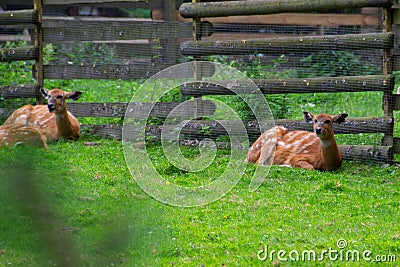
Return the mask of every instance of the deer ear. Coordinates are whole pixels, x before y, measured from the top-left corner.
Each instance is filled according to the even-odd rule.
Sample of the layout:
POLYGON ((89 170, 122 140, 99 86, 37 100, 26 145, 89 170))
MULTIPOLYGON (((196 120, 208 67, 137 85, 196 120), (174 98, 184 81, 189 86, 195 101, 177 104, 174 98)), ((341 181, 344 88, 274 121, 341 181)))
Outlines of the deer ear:
POLYGON ((75 92, 68 93, 66 97, 69 99, 74 100, 75 100, 79 99, 82 93, 81 91, 73 91, 75 92))
POLYGON ((335 122, 339 124, 344 122, 346 118, 347 116, 348 118, 348 114, 344 113, 343 113, 341 114, 340 114, 336 116, 333 118, 333 122, 335 122))
POLYGON ((49 97, 48 90, 44 88, 42 88, 40 89, 40 93, 41 93, 44 98, 45 96, 45 99, 48 99, 49 97))
POLYGON ((314 122, 314 116, 313 114, 306 111, 303 111, 305 121, 311 124, 315 123, 314 122))

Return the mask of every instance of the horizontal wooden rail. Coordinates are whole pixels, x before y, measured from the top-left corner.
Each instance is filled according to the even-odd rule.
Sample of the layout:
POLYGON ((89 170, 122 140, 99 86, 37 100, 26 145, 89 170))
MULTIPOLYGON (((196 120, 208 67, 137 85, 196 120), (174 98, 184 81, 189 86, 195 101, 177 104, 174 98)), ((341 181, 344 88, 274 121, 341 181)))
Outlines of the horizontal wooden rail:
MULTIPOLYGON (((214 102, 205 99, 202 103, 201 107, 196 107, 194 101, 188 101, 183 104, 179 102, 168 102, 146 103, 129 103, 130 112, 127 114, 131 118, 148 118, 147 113, 151 117, 166 117, 170 115, 171 111, 180 105, 179 110, 174 113, 175 116, 191 117, 196 114, 200 114, 203 116, 210 116, 214 113, 216 108, 214 102)), ((88 117, 103 118, 107 117, 120 118, 124 117, 128 107, 128 103, 68 103, 68 110, 77 117, 88 117)))
MULTIPOLYGON (((227 131, 221 124, 212 120, 208 121, 202 120, 204 121, 188 121, 183 128, 181 132, 183 134, 198 138, 213 137, 217 137, 221 135, 234 134, 240 134, 240 132, 236 133, 236 129, 240 129, 244 126, 249 134, 250 139, 254 140, 260 136, 260 130, 257 122, 251 122, 245 123, 241 121, 223 121, 223 124, 229 128, 229 134, 227 131), (207 129, 207 131, 202 131, 203 129, 207 129)), ((347 134, 370 133, 384 133, 390 130, 393 122, 393 120, 389 118, 379 117, 373 117, 369 118, 351 118, 342 124, 333 126, 335 134, 347 134)), ((312 125, 311 125, 303 120, 294 120, 280 119, 275 121, 275 125, 281 125, 291 130, 299 130, 312 131, 312 125)), ((273 121, 269 122, 266 122, 266 125, 273 125, 273 121)))
POLYGON ((185 3, 180 6, 179 10, 182 17, 189 18, 218 17, 240 15, 238 16, 249 15, 260 15, 281 13, 296 12, 321 11, 350 8, 375 7, 388 7, 392 5, 393 1, 387 0, 358 0, 354 1, 340 0, 333 1, 313 0, 304 1, 300 0, 287 1, 285 0, 255 0, 251 1, 232 1, 216 2, 194 3, 185 3))
MULTIPOLYGON (((156 64, 150 59, 139 59, 135 60, 131 60, 130 64, 88 65, 71 65, 67 64, 59 65, 44 65, 44 77, 48 79, 139 79, 148 78, 167 67, 170 67, 170 65, 160 63, 156 64)), ((213 63, 205 62, 201 62, 198 67, 203 75, 203 77, 213 75, 215 70, 213 63)), ((179 79, 184 78, 193 78, 193 69, 188 69, 184 72, 168 74, 169 78, 175 78, 179 79)))
MULTIPOLYGON (((344 159, 347 160, 351 160, 367 162, 378 162, 393 163, 393 156, 394 148, 389 146, 373 146, 363 145, 361 146, 357 145, 338 145, 344 159)), ((123 125, 115 124, 106 124, 102 125, 97 124, 93 125, 82 125, 82 130, 93 133, 102 137, 111 138, 121 140, 122 138, 123 125)), ((146 136, 151 136, 153 140, 160 140, 161 136, 161 130, 163 129, 159 126, 145 126, 146 136)), ((130 126, 125 126, 124 131, 136 131, 135 126, 129 125, 130 126)), ((183 143, 188 143, 183 140, 182 138, 183 143)), ((186 137, 191 138, 188 134, 186 137)), ((194 135, 193 138, 197 138, 194 135)))
POLYGON ((394 99, 394 110, 400 110, 400 94, 395 94, 393 95, 394 99))
POLYGON ((7 62, 7 61, 26 60, 35 60, 38 58, 39 52, 37 47, 35 46, 24 46, 26 47, 8 48, 4 48, 0 49, 0 61, 7 62))
POLYGON ((181 53, 186 56, 194 56, 223 55, 235 55, 261 53, 267 54, 272 53, 280 53, 282 54, 299 51, 304 52, 316 52, 324 50, 354 50, 381 49, 391 49, 394 45, 394 35, 391 33, 373 33, 369 34, 359 34, 337 35, 313 36, 291 37, 265 38, 261 39, 236 40, 216 41, 197 41, 199 42, 189 41, 183 42, 180 47, 181 53))
POLYGON ((77 65, 44 65, 44 78, 49 79, 141 79, 150 77, 161 70, 163 66, 154 66, 149 58, 148 60, 137 61, 128 65, 89 65, 91 66, 83 65, 85 66, 77 65))
POLYGON ((110 138, 118 140, 122 140, 122 133, 123 125, 119 124, 85 124, 81 125, 81 131, 88 132, 99 136, 105 138, 110 138))
POLYGON ((394 153, 396 154, 400 154, 400 137, 395 137, 394 140, 394 153))
POLYGON ((82 103, 72 102, 74 103, 68 103, 68 110, 77 117, 82 117, 105 118, 123 118, 125 114, 126 108, 128 104, 126 103, 92 103, 88 102, 82 103))
MULTIPOLYGON (((192 36, 192 23, 175 22, 155 21, 148 19, 120 18, 83 18, 47 16, 43 17, 44 43, 53 43, 77 41, 110 41, 127 40, 150 39, 158 38, 162 39, 177 38, 187 38, 192 36)), ((212 34, 212 25, 207 22, 202 23, 203 35, 207 36, 212 34)))
POLYGON ((27 84, 29 85, 14 85, 0 86, 0 97, 3 98, 34 98, 38 96, 38 90, 39 85, 31 84, 27 84))
MULTIPOLYGON (((160 43, 156 41, 152 42, 148 40, 126 40, 122 41, 94 41, 93 43, 98 47, 106 45, 110 48, 114 48, 120 62, 122 62, 125 60, 140 57, 146 57, 155 56, 160 57, 164 51, 160 43)), ((66 51, 72 51, 77 48, 79 42, 61 43, 62 47, 66 49, 66 51)), ((62 59, 66 62, 70 60, 67 55, 57 55, 58 60, 62 59)))
MULTIPOLYGON (((350 160, 360 162, 388 163, 393 163, 394 156, 393 153, 394 150, 393 147, 385 146, 356 145, 355 145, 340 145, 338 146, 344 160, 350 160)), ((199 140, 186 140, 181 142, 181 144, 191 146, 195 146, 199 144, 199 140)), ((224 142, 217 142, 216 144, 219 149, 229 149, 231 146, 231 144, 224 142)))
POLYGON ((0 120, 4 120, 10 116, 11 114, 15 109, 7 108, 0 108, 0 120))
MULTIPOLYGON (((129 104, 130 111, 128 114, 129 118, 141 119, 149 117, 156 117, 165 118, 172 115, 170 112, 174 110, 173 117, 185 117, 204 116, 210 116, 214 114, 216 107, 212 101, 208 100, 202 100, 201 105, 197 105, 192 101, 187 101, 183 103, 179 102, 168 102, 146 103, 89 103, 91 102, 81 103, 74 102, 68 103, 68 110, 77 117, 108 118, 124 118, 129 104)), ((5 119, 16 109, 1 109, 0 114, 0 119, 5 119)), ((36 97, 33 91, 29 96, 27 91, 25 97, 36 97)), ((36 89, 34 85, 31 89, 36 89)))
MULTIPOLYGON (((391 123, 393 120, 380 117, 374 117, 370 118, 351 118, 343 124, 334 126, 335 134, 347 134, 370 133, 384 133, 391 127, 391 123)), ((227 129, 226 129, 219 123, 211 120, 209 121, 193 121, 184 122, 184 126, 181 130, 180 133, 183 139, 187 138, 190 139, 216 138, 222 135, 228 135, 227 129)), ((228 121, 221 121, 225 126, 229 128, 229 134, 233 135, 238 134, 242 134, 242 132, 235 130, 245 127, 251 142, 256 140, 260 135, 260 131, 257 123, 249 122, 247 123, 239 121, 228 121)), ((275 125, 282 125, 286 127, 290 130, 299 130, 312 131, 312 125, 301 120, 276 120, 275 125)), ((102 126, 96 126, 97 131, 105 135, 110 134, 114 136, 121 136, 122 125, 106 125, 102 126)), ((161 136, 161 130, 163 129, 168 131, 167 127, 171 127, 171 131, 176 130, 176 126, 162 125, 164 126, 146 126, 146 131, 155 139, 160 140, 161 136)), ((125 126, 128 133, 131 128, 136 130, 135 126, 129 124, 125 126)), ((273 125, 272 121, 266 123, 273 125)))
POLYGON ((30 9, 32 10, 26 10, 6 11, 0 12, 0 25, 7 25, 26 24, 35 24, 39 23, 39 20, 38 11, 34 9, 30 9))
MULTIPOLYGON (((390 75, 372 75, 370 76, 357 76, 335 77, 310 78, 300 79, 282 79, 254 80, 255 85, 260 89, 263 94, 275 94, 298 93, 306 93, 345 92, 380 91, 392 92, 394 88, 394 77, 390 75)), ((222 86, 228 81, 199 81, 182 84, 180 88, 182 95, 187 96, 218 95, 234 95, 236 92, 244 94, 252 93, 249 88, 254 88, 254 84, 250 84, 246 81, 234 80, 236 81, 229 83, 226 87, 222 86)))
POLYGON ((339 145, 339 149, 341 153, 344 160, 351 160, 359 162, 379 162, 392 164, 394 159, 394 148, 391 146, 379 146, 357 145, 339 145))
POLYGON ((239 24, 256 24, 263 25, 268 24, 269 26, 273 25, 296 26, 324 26, 328 27, 345 26, 363 26, 376 28, 380 25, 381 21, 378 15, 374 14, 343 14, 325 13, 321 14, 305 13, 284 13, 282 14, 261 15, 247 16, 237 16, 223 17, 207 18, 208 21, 215 25, 218 24, 236 24, 235 26, 239 24))
MULTIPOLYGON (((343 123, 338 125, 334 125, 334 130, 335 134, 349 134, 372 133, 385 133, 391 130, 393 122, 393 118, 377 117, 359 117, 357 118, 352 118, 348 119, 343 123)), ((275 125, 282 125, 291 130, 301 130, 312 131, 312 125, 311 125, 303 120, 282 120, 280 119, 275 121, 275 125)))
MULTIPOLYGON (((381 117, 372 117, 368 118, 351 118, 342 124, 333 126, 335 134, 357 134, 362 133, 366 134, 373 133, 385 133, 391 127, 392 119, 381 117)), ((228 134, 227 130, 218 122, 212 120, 206 121, 208 120, 193 120, 182 123, 185 124, 181 131, 181 134, 200 139, 208 137, 214 138, 219 136, 228 134)), ((258 123, 253 122, 231 121, 223 120, 225 121, 221 121, 227 128, 228 126, 230 135, 241 134, 241 132, 235 130, 245 127, 251 140, 254 140, 259 137, 260 131, 258 127, 258 123)), ((312 131, 312 125, 311 125, 303 120, 294 120, 280 119, 275 121, 275 125, 281 125, 290 130, 297 130, 312 131)), ((173 125, 170 126, 165 125, 161 126, 154 126, 164 128, 171 127, 175 129, 177 127, 173 125)), ((267 124, 274 125, 274 121, 266 122, 267 124)), ((132 127, 132 125, 127 125, 127 127, 132 127)))
MULTIPOLYGON (((156 3, 154 2, 158 2, 160 1, 150 0, 106 0, 108 1, 100 0, 43 0, 43 4, 46 5, 95 5, 96 7, 100 5, 109 4, 113 6, 111 7, 115 7, 116 5, 124 7, 133 7, 138 8, 143 7, 149 7, 149 3, 151 5, 155 5, 156 3), (126 4, 127 6, 124 5, 126 4)), ((158 3, 161 4, 163 3, 158 3)))

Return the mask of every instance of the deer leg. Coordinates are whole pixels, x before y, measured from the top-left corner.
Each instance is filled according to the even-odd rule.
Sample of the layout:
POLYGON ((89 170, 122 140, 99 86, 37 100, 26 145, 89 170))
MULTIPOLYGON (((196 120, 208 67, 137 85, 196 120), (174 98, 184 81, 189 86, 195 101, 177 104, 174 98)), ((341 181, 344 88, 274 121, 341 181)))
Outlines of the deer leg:
POLYGON ((269 142, 265 143, 261 149, 260 158, 259 156, 258 164, 264 166, 268 166, 272 165, 274 157, 274 153, 275 149, 274 145, 276 144, 271 145, 269 142))
POLYGON ((295 167, 311 170, 314 169, 313 165, 312 165, 308 162, 304 160, 300 160, 293 163, 294 168, 295 167))

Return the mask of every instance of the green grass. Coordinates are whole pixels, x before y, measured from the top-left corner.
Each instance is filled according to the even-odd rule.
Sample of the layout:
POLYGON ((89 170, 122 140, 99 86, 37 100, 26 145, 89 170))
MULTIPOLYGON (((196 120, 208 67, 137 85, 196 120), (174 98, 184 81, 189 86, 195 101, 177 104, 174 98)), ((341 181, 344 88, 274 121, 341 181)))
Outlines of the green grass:
MULTIPOLYGON (((345 250, 372 251, 372 258, 378 255, 396 255, 397 261, 388 265, 398 265, 400 261, 400 228, 398 220, 400 213, 400 170, 398 165, 386 166, 346 161, 336 173, 328 173, 272 166, 265 182, 254 192, 249 192, 249 186, 255 167, 249 164, 237 185, 221 199, 199 207, 183 208, 162 204, 143 192, 131 175, 125 162, 122 145, 119 141, 99 138, 85 134, 76 142, 61 141, 49 144, 49 151, 20 148, 3 148, 0 156, 0 266, 62 266, 269 266, 273 265, 292 266, 365 266, 368 262, 324 261, 317 262, 277 260, 278 250, 293 251, 314 250, 318 253, 330 249, 337 249, 336 242, 343 238, 349 243, 345 250), (256 255, 267 246, 269 252, 276 251, 271 260, 260 261, 256 255), (95 142, 96 146, 89 146, 84 142, 95 142)), ((335 113, 346 112, 352 117, 381 116, 381 94, 373 92, 361 93, 323 94, 302 94, 270 99, 278 109, 277 114, 284 114, 286 118, 301 119, 302 111, 335 113)), ((230 158, 230 150, 218 150, 216 158, 208 168, 199 172, 189 172, 172 165, 167 159, 159 143, 153 142, 146 148, 155 168, 169 183, 184 186, 199 186, 215 181, 226 168, 230 158)), ((46 80, 46 88, 58 87, 68 91, 79 90, 85 92, 79 102, 127 102, 140 85, 138 81, 46 80)), ((336 135, 340 144, 380 144, 381 135, 336 135)), ((191 160, 199 157, 198 148, 182 148, 182 153, 191 160)), ((122 122, 118 119, 105 119, 79 118, 80 123, 122 122)), ((217 97, 233 107, 242 108, 241 104, 231 97, 217 97)), ((396 112, 395 136, 400 134, 399 122, 400 112, 396 112)), ((1 107, 9 107, 14 101, 2 100, 1 107)), ((176 95, 164 97, 172 101, 176 95)))
MULTIPOLYGON (((258 251, 267 245, 270 250, 300 251, 313 249, 318 252, 328 248, 336 249, 336 241, 342 238, 347 241, 349 250, 371 250, 374 255, 396 255, 398 261, 400 256, 399 200, 400 174, 398 166, 385 167, 347 162, 337 173, 326 173, 279 167, 273 167, 266 180, 255 192, 249 193, 248 187, 254 167, 250 165, 237 185, 226 196, 215 202, 195 208, 182 208, 165 205, 151 198, 140 189, 131 176, 125 164, 121 142, 87 136, 76 142, 64 142, 50 145, 50 151, 17 149, 4 149, 0 155, 1 169, 0 198, 2 205, 0 212, 0 266, 50 266, 59 258, 67 255, 76 266, 202 266, 258 266, 271 265, 272 261, 261 262, 257 257, 258 251), (85 146, 86 141, 98 142, 96 146, 85 146), (49 238, 47 232, 54 233, 58 238, 49 238)), ((161 148, 154 146, 148 152, 151 157, 157 157, 158 170, 173 183, 187 184, 188 176, 179 174, 162 155, 161 148)), ((196 177, 206 182, 228 163, 218 160, 219 164, 211 166, 206 175, 196 177)), ((318 264, 322 266, 365 265, 365 262, 332 262, 327 259, 318 264)), ((280 262, 285 266, 309 266, 310 262, 280 262)), ((186 148, 184 152, 188 157, 195 157, 199 153, 186 148)), ((228 152, 220 151, 220 157, 228 152)))

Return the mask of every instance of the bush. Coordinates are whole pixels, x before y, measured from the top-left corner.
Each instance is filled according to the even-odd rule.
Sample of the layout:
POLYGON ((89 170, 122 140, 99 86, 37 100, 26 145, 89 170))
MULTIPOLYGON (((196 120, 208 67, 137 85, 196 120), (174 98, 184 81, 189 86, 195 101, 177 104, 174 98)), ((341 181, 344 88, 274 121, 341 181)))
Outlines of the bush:
POLYGON ((117 54, 115 46, 110 46, 106 44, 96 44, 92 42, 81 42, 75 48, 63 47, 55 49, 60 50, 58 53, 61 58, 66 58, 69 64, 83 65, 104 64, 115 64, 119 63, 117 54))
POLYGON ((300 61, 302 68, 299 72, 299 76, 307 78, 316 77, 330 77, 347 76, 368 75, 379 74, 380 71, 378 67, 371 61, 363 64, 359 56, 351 52, 345 51, 333 51, 325 51, 317 53, 313 53, 301 59, 300 61))
MULTIPOLYGON (((225 64, 238 69, 251 79, 262 79, 285 78, 290 77, 294 75, 292 71, 287 69, 282 69, 282 64, 288 62, 284 54, 275 59, 271 60, 268 64, 264 64, 262 55, 256 54, 251 57, 249 63, 243 61, 231 60, 224 56, 211 56, 209 60, 218 63, 225 64)), ((282 118, 286 117, 290 111, 288 104, 288 96, 283 94, 279 95, 267 95, 265 96, 274 117, 275 118, 282 118)), ((245 102, 238 96, 223 96, 218 98, 223 101, 235 109, 241 118, 245 121, 254 120, 255 116, 245 102)))
MULTIPOLYGON (((33 83, 34 81, 32 74, 32 66, 34 65, 34 61, 11 61, 7 62, 0 62, 0 85, 8 85, 28 83, 33 83)), ((7 42, 3 47, 0 43, 0 48, 4 48, 11 49, 27 45, 26 42, 7 42)))

